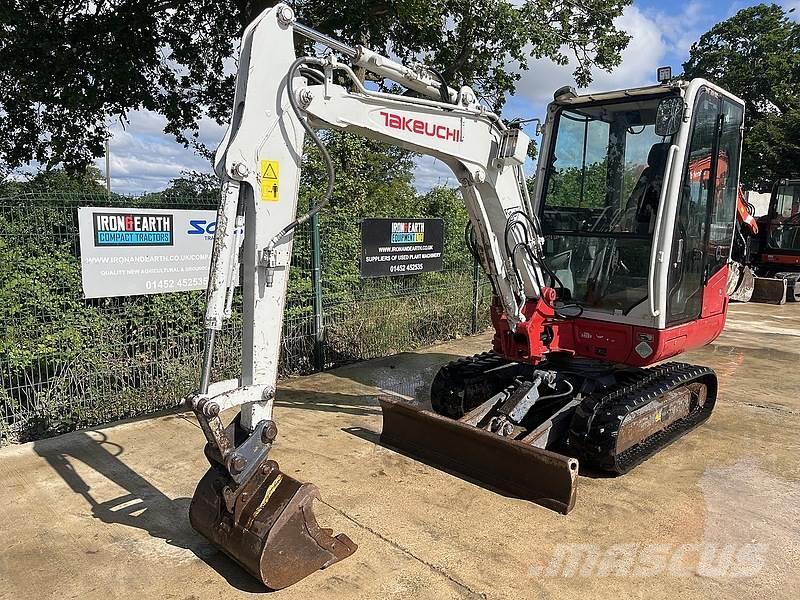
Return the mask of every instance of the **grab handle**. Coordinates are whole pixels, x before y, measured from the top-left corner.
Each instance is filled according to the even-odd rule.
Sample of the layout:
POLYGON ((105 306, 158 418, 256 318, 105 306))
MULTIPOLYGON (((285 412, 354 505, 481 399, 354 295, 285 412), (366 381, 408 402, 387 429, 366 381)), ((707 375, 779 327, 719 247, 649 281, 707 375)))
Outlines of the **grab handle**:
POLYGON ((665 259, 663 252, 658 250, 659 242, 662 237, 661 231, 664 213, 670 186, 670 179, 678 149, 678 146, 672 145, 669 149, 665 169, 662 186, 654 229, 650 260, 650 265, 648 277, 648 295, 650 311, 651 315, 655 317, 659 316, 661 311, 656 305, 657 296, 656 289, 656 279, 659 274, 665 259), (656 272, 657 267, 659 272, 656 272))

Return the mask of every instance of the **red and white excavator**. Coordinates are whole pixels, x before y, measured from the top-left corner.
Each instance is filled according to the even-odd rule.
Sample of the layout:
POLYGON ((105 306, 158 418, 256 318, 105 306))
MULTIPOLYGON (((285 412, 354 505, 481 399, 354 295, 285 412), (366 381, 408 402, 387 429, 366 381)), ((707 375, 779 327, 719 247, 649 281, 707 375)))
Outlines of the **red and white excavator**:
POLYGON ((431 410, 383 399, 382 443, 566 514, 575 504, 579 468, 624 473, 709 417, 717 396, 717 377, 709 367, 662 361, 714 341, 725 325, 730 254, 737 218, 738 173, 744 108, 743 101, 705 80, 667 81, 650 87, 577 96, 569 87, 558 90, 548 108, 533 197, 529 196, 522 168, 530 141, 519 122, 508 122, 484 108, 470 87, 451 88, 438 73, 418 64, 406 66, 362 47, 352 48, 300 24, 289 6, 280 4, 259 16, 244 32, 231 124, 216 154, 216 171, 223 181, 208 292, 205 353, 200 389, 187 399, 205 433, 210 469, 199 483, 190 510, 191 525, 272 589, 285 587, 352 554, 357 547, 347 536, 318 527, 311 508, 317 489, 282 472, 267 455, 278 433, 273 414, 282 320, 294 230, 330 201, 335 173, 317 128, 344 130, 439 158, 456 174, 470 220, 468 242, 492 285, 494 338, 490 351, 442 366, 431 387, 431 410), (229 314, 236 272, 243 288, 242 371, 238 379, 211 382, 215 335, 229 314), (307 215, 295 215, 305 135, 317 145, 328 170, 327 190, 307 215), (386 93, 365 87, 354 70, 363 69, 409 90, 405 94, 386 93), (328 50, 326 57, 295 56, 295 33, 328 50), (236 407, 237 414, 226 426, 221 415, 236 407))
POLYGON ((730 293, 730 299, 743 302, 752 301, 780 304, 787 302, 800 302, 800 179, 778 179, 772 186, 767 213, 757 219, 752 216, 754 211, 741 192, 739 201, 740 221, 734 244, 730 293))

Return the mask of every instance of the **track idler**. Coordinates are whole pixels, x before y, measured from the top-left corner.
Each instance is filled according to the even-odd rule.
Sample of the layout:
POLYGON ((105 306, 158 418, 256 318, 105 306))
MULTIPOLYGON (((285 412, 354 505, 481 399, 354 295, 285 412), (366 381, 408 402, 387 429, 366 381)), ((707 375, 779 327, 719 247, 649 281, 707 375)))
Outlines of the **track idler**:
POLYGON ((191 526, 270 589, 277 590, 291 585, 320 569, 325 568, 351 555, 358 547, 345 534, 333 535, 332 530, 319 527, 313 512, 313 500, 319 498, 319 492, 313 484, 303 483, 281 472, 276 461, 266 459, 266 453, 277 431, 271 420, 262 423, 244 443, 226 453, 227 460, 219 461, 211 444, 205 449, 212 466, 198 484, 190 506, 189 515, 191 526), (261 461, 254 462, 243 457, 256 437, 264 432, 268 432, 267 442, 257 455, 261 461))

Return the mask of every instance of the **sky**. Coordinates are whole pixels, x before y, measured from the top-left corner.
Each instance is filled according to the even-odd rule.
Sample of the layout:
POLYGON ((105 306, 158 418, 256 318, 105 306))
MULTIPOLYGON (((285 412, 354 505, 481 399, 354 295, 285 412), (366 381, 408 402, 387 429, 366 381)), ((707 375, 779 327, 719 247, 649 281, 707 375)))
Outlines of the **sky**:
MULTIPOLYGON (((674 72, 679 73, 692 43, 716 23, 733 15, 740 9, 758 2, 720 0, 635 0, 618 20, 618 26, 633 36, 622 56, 622 63, 610 73, 598 70, 588 90, 610 90, 654 84, 658 66, 672 66, 674 72)), ((110 144, 112 189, 119 193, 139 193, 163 189, 185 170, 211 171, 210 163, 162 132, 167 121, 159 115, 148 111, 137 111, 129 115, 129 123, 124 127, 118 123, 113 124, 110 144)), ((558 66, 547 60, 532 61, 504 110, 504 117, 543 117, 546 105, 554 90, 565 85, 574 85, 571 75, 574 66, 558 66)), ((437 185, 455 185, 455 179, 443 164, 429 157, 420 157, 415 172, 415 186, 423 192, 437 185)), ((215 148, 224 134, 224 128, 209 120, 200 123, 200 138, 208 147, 215 148)), ((800 0, 778 0, 786 8, 800 8, 800 0)), ((105 170, 103 158, 96 163, 101 171, 105 170)))

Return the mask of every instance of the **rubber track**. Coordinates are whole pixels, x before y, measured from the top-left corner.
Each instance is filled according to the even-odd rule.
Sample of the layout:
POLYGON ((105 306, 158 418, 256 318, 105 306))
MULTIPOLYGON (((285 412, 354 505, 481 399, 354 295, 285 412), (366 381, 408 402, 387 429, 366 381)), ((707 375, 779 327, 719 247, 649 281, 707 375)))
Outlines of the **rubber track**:
POLYGON ((717 392, 717 382, 715 372, 710 368, 682 363, 667 363, 652 368, 629 374, 616 385, 589 396, 578 406, 572 419, 568 440, 568 448, 576 454, 583 465, 618 474, 625 473, 707 419, 713 410, 717 392), (632 447, 617 455, 615 451, 618 431, 625 417, 668 391, 696 382, 703 382, 709 386, 705 403, 690 414, 632 447))
POLYGON ((463 406, 463 395, 469 381, 478 377, 483 378, 484 374, 493 369, 510 363, 511 361, 493 352, 485 352, 469 357, 461 358, 451 362, 441 368, 433 380, 431 387, 431 401, 433 409, 439 414, 453 418, 459 418, 464 415, 464 410, 471 410, 474 406, 463 406))

